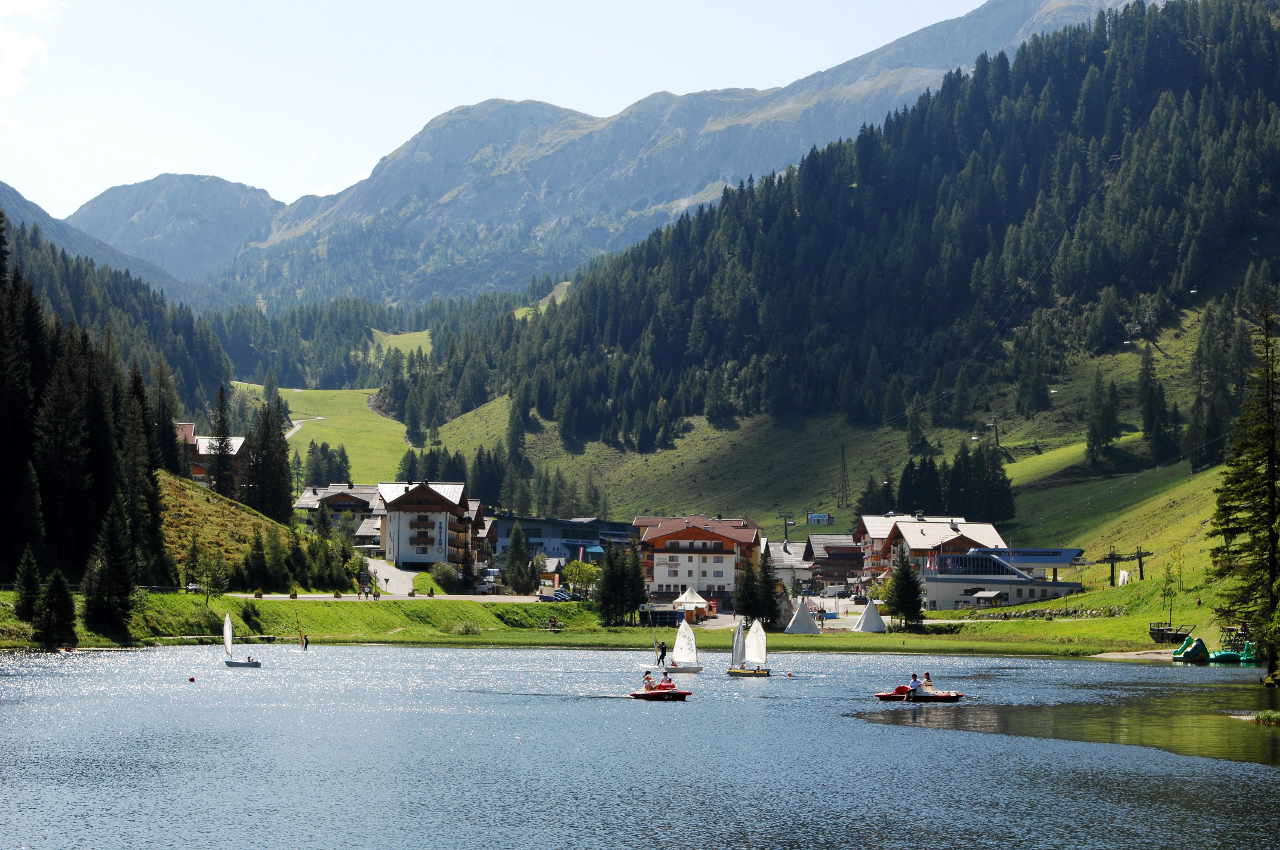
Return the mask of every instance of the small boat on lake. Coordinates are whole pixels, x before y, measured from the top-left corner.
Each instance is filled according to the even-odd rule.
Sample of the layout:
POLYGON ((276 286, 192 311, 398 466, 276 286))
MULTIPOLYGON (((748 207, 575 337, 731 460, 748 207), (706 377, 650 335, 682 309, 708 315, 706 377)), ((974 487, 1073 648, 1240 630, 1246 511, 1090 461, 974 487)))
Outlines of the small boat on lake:
POLYGON ((873 694, 876 698, 882 701, 938 702, 958 702, 965 694, 954 691, 942 691, 918 689, 914 691, 902 684, 892 691, 873 694))
POLYGON ((660 685, 651 689, 642 690, 630 693, 630 698, 649 701, 683 701, 693 693, 688 690, 677 689, 673 686, 665 687, 660 685))
POLYGON ((229 667, 240 667, 261 668, 261 662, 249 655, 243 660, 235 659, 233 653, 233 629, 230 615, 226 614, 224 618, 223 634, 226 657, 223 662, 229 667))
POLYGON ((735 628, 730 667, 727 674, 734 677, 767 677, 771 674, 767 666, 766 636, 762 624, 757 619, 748 630, 744 630, 744 623, 740 621, 735 628))
POLYGON ((669 665, 664 668, 666 672, 674 674, 679 673, 691 674, 701 672, 703 668, 699 663, 695 635, 687 622, 682 620, 679 625, 674 646, 671 652, 669 665))

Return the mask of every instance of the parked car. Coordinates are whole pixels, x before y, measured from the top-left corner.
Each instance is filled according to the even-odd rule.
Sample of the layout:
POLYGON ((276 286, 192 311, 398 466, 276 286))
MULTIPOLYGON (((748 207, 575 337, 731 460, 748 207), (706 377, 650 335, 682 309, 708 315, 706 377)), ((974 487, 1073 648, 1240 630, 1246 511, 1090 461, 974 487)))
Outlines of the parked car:
POLYGON ((854 595, 852 598, 853 604, 864 605, 868 604, 868 598, 863 595, 854 595))

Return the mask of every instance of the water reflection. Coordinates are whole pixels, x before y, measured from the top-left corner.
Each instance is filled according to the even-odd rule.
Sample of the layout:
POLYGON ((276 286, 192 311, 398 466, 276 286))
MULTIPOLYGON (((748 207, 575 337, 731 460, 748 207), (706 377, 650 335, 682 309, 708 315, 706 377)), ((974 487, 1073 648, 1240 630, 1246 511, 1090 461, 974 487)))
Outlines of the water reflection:
POLYGON ((859 717, 886 724, 1088 742, 1153 747, 1181 754, 1280 765, 1280 728, 1265 727, 1230 716, 1280 707, 1280 693, 1254 686, 1214 685, 1170 689, 1135 686, 1142 694, 1108 703, 1070 703, 1050 705, 1016 705, 962 704, 943 706, 905 706, 897 710, 859 713, 859 717))

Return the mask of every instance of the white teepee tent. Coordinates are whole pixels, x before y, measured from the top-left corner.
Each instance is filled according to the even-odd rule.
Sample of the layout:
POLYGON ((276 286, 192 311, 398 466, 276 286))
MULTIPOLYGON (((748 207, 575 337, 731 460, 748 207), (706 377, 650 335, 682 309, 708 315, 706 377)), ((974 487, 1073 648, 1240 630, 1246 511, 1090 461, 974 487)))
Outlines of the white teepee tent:
POLYGON ((854 631, 861 632, 865 632, 882 633, 886 631, 886 627, 874 604, 868 602, 854 627, 854 631))
POLYGON ((809 612, 807 606, 803 600, 798 600, 796 604, 796 610, 784 632, 788 634, 818 634, 822 632, 809 612))

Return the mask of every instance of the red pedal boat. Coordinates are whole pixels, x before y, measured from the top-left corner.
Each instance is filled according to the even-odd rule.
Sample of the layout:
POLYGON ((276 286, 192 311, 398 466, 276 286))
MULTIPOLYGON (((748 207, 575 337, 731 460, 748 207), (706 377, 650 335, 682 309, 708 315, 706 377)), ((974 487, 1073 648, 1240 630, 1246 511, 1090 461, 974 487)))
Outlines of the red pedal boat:
POLYGON ((684 701, 693 692, 672 687, 659 687, 647 690, 642 690, 630 693, 631 698, 636 699, 654 701, 684 701))
POLYGON ((921 689, 916 690, 914 694, 905 686, 899 686, 892 691, 873 694, 878 700, 885 701, 938 702, 958 702, 965 694, 954 691, 928 691, 921 689))

